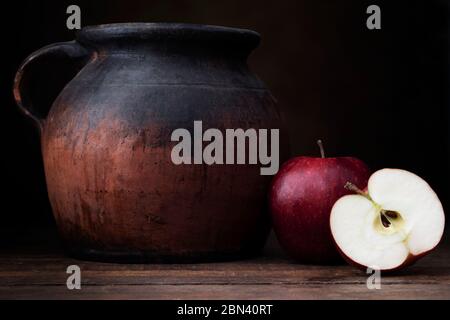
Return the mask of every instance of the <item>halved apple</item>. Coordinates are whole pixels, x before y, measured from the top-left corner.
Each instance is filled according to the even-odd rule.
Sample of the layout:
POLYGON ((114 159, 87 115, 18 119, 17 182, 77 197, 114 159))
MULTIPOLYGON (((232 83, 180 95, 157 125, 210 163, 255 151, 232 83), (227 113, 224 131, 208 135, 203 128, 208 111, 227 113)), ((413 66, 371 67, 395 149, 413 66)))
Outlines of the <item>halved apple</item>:
POLYGON ((392 270, 401 268, 410 264, 433 249, 439 242, 443 235, 445 220, 443 208, 436 194, 422 178, 408 171, 397 169, 383 169, 376 172, 370 177, 366 193, 349 183, 345 187, 354 191, 358 194, 344 196, 335 203, 331 211, 330 224, 332 235, 337 246, 346 259, 359 266, 368 267, 379 270, 392 270))

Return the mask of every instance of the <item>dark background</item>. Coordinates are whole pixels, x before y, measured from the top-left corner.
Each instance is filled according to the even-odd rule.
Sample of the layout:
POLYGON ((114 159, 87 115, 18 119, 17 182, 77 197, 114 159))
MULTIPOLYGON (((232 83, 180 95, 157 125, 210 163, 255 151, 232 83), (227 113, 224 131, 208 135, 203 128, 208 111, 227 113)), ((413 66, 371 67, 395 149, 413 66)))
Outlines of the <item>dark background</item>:
MULTIPOLYGON (((292 151, 294 155, 318 155, 316 139, 323 139, 329 156, 351 155, 361 158, 374 170, 384 167, 399 167, 415 172, 427 180, 437 192, 445 206, 449 207, 449 178, 448 49, 448 26, 449 4, 447 0, 345 1, 306 0, 288 1, 235 0, 159 1, 37 1, 17 1, 7 6, 4 1, 1 20, 0 98, 2 186, 1 199, 1 228, 15 231, 1 233, 2 244, 18 241, 32 241, 31 233, 37 230, 55 230, 47 195, 37 130, 15 107, 11 90, 14 75, 22 60, 33 51, 50 43, 74 39, 74 32, 66 29, 66 7, 71 4, 80 5, 82 12, 82 25, 122 22, 180 22, 221 25, 248 28, 258 31, 263 36, 261 45, 248 60, 252 68, 273 92, 285 114, 290 131, 292 151), (382 12, 382 30, 367 30, 366 25, 366 8, 371 4, 380 5, 382 12)), ((59 68, 43 73, 38 96, 43 110, 48 109, 53 99, 59 68)))

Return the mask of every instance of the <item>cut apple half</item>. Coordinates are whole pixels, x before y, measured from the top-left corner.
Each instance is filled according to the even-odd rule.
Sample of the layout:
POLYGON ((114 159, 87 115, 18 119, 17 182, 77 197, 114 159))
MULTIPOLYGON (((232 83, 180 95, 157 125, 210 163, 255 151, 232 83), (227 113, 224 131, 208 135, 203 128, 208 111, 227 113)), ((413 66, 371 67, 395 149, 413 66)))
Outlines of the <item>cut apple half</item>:
POLYGON ((345 258, 356 265, 379 270, 389 270, 398 269, 411 263, 431 250, 438 244, 443 235, 445 220, 443 208, 439 199, 428 183, 418 176, 408 171, 397 169, 383 169, 376 172, 370 177, 366 193, 349 183, 345 187, 354 191, 358 194, 341 197, 333 206, 330 218, 330 227, 335 243, 345 258))

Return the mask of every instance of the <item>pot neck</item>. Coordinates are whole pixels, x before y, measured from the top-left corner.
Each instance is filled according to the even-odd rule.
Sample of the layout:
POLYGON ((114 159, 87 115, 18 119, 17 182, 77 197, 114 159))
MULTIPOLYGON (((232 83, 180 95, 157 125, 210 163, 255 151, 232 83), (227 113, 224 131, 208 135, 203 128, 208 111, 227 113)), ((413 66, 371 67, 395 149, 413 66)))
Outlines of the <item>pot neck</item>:
POLYGON ((77 33, 77 41, 83 45, 91 48, 103 55, 139 55, 148 53, 173 54, 188 54, 215 56, 230 56, 246 58, 252 50, 258 46, 261 37, 255 32, 250 30, 213 26, 165 23, 129 23, 127 24, 113 24, 88 27, 84 28, 77 33))

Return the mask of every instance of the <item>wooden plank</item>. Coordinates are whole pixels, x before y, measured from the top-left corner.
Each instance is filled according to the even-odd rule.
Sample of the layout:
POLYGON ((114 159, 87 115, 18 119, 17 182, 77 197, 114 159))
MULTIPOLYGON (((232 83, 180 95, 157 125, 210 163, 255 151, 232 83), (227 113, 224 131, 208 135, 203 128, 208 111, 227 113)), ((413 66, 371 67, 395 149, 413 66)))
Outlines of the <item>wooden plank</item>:
POLYGON ((226 300, 230 299, 273 300, 298 299, 376 299, 384 300, 407 299, 450 299, 450 286, 438 284, 433 286, 425 285, 415 285, 395 284, 387 286, 382 286, 382 290, 368 290, 364 284, 339 284, 322 286, 308 285, 286 285, 266 284, 262 285, 147 285, 83 286, 80 291, 70 291, 62 286, 38 286, 0 287, 0 298, 5 299, 108 299, 126 299, 187 299, 191 300, 202 299, 209 300, 222 299, 226 300))
MULTIPOLYGON (((280 270, 248 271, 236 272, 231 265, 229 271, 196 271, 182 270, 162 271, 158 270, 132 271, 115 270, 103 271, 82 270, 82 280, 85 285, 153 285, 212 284, 293 284, 301 285, 306 284, 322 285, 343 284, 364 284, 368 276, 364 273, 344 267, 336 269, 322 270, 315 270, 299 268, 291 271, 285 270, 280 266, 280 270)), ((18 286, 41 285, 45 286, 65 284, 67 275, 62 267, 58 272, 40 271, 12 271, 0 273, 0 286, 18 286)), ((409 269, 415 274, 410 274, 391 276, 383 276, 384 284, 405 284, 412 283, 424 285, 443 284, 450 284, 450 276, 444 268, 433 270, 433 274, 423 274, 423 268, 418 267, 409 269)))
POLYGON ((334 266, 317 266, 296 264, 286 259, 278 257, 265 257, 235 262, 202 264, 150 264, 146 265, 130 264, 111 264, 80 261, 68 258, 60 253, 46 253, 0 254, 0 299, 158 299, 342 299, 450 299, 450 247, 444 246, 415 265, 400 273, 382 276, 382 290, 368 290, 366 284, 367 275, 363 272, 346 265, 334 266), (73 264, 79 265, 82 271, 82 291, 69 291, 66 287, 66 267, 73 264))

